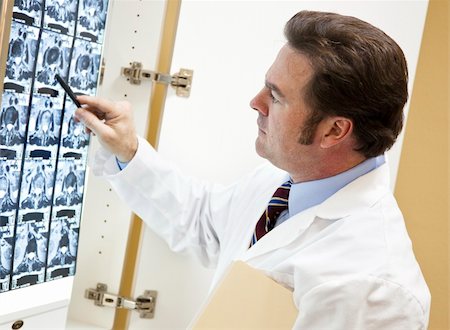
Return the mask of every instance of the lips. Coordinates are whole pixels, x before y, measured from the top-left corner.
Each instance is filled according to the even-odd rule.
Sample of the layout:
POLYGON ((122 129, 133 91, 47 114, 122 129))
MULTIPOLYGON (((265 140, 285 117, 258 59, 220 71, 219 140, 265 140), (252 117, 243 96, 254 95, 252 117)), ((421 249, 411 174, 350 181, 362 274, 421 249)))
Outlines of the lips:
POLYGON ((258 131, 261 133, 266 134, 266 133, 265 129, 262 128, 262 124, 260 119, 259 117, 257 121, 258 131))

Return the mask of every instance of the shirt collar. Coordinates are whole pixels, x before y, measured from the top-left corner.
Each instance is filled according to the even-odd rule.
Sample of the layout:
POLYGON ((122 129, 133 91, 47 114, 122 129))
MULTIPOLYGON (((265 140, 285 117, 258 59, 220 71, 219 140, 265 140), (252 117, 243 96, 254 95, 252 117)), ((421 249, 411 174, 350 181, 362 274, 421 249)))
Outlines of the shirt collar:
POLYGON ((292 184, 289 196, 289 202, 288 204, 289 218, 304 210, 321 203, 341 189, 345 186, 359 177, 377 168, 386 162, 383 154, 381 156, 370 158, 350 169, 337 175, 323 179, 292 184))

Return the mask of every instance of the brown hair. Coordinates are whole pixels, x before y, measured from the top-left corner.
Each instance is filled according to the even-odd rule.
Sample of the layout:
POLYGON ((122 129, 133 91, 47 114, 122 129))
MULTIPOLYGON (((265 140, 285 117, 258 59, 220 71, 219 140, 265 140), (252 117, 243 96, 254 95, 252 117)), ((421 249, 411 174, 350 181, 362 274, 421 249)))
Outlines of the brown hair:
POLYGON ((353 133, 358 143, 357 150, 367 157, 373 157, 381 154, 392 146, 401 130, 403 123, 403 108, 408 96, 407 86, 408 78, 407 64, 403 53, 397 43, 378 28, 356 18, 332 13, 300 11, 287 22, 284 32, 290 46, 309 58, 315 73, 305 88, 305 100, 312 110, 315 119, 333 115, 341 116, 351 119, 354 125, 353 133))

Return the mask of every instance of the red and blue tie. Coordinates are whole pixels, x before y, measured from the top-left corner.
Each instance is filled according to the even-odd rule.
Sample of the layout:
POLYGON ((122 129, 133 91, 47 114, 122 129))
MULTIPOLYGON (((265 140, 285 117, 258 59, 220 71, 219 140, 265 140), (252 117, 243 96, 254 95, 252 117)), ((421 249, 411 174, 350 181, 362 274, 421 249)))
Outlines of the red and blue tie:
POLYGON ((251 240, 250 247, 253 245, 262 237, 275 227, 276 221, 282 212, 288 208, 288 202, 289 194, 292 183, 290 180, 281 185, 274 193, 264 212, 257 223, 251 240))

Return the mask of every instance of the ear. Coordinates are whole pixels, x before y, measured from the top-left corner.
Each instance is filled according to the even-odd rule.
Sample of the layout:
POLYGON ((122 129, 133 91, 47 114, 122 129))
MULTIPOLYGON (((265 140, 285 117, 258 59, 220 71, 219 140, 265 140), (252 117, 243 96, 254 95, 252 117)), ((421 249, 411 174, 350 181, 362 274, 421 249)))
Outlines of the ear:
POLYGON ((325 149, 330 148, 338 144, 348 140, 351 136, 353 129, 353 123, 350 119, 343 117, 329 117, 324 120, 323 124, 324 124, 322 136, 320 146, 325 149))

